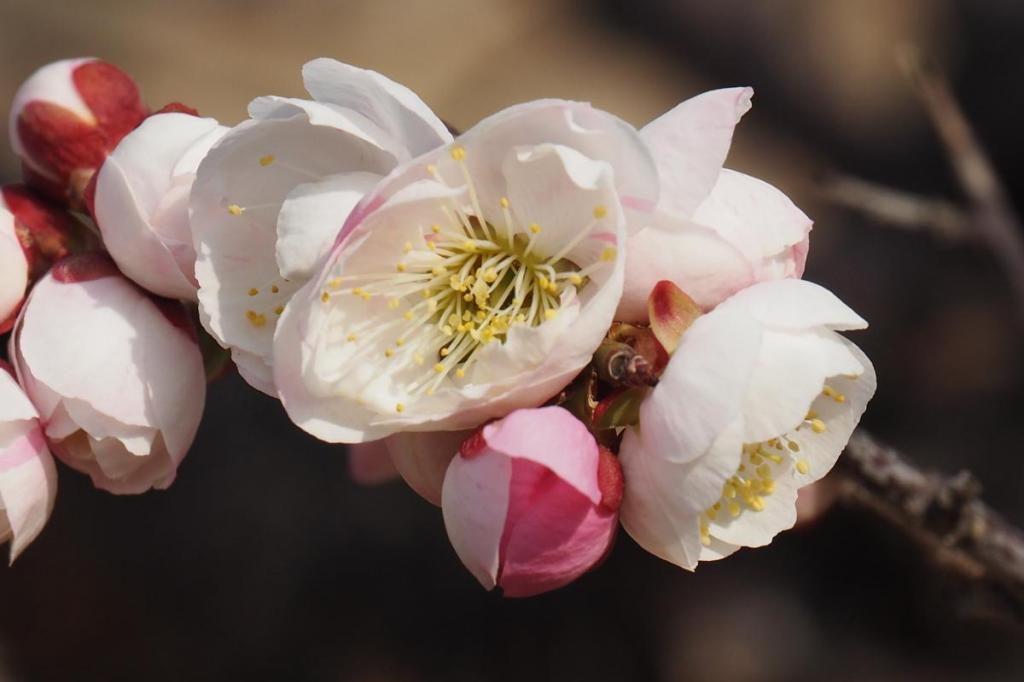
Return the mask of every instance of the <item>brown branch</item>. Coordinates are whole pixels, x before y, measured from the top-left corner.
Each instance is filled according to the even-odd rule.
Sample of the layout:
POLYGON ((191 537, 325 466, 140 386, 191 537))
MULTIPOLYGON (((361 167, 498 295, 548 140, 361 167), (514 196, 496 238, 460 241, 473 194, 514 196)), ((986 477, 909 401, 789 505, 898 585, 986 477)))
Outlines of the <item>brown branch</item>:
POLYGON ((947 155, 972 208, 972 223, 987 243, 1004 270, 1016 298, 1021 321, 1024 321, 1024 229, 991 162, 957 102, 947 81, 924 66, 918 54, 910 49, 901 54, 901 63, 945 147, 947 155))
POLYGON ((929 553, 943 566, 978 589, 975 594, 984 593, 994 605, 1019 624, 1024 624, 1024 532, 1008 522, 979 498, 980 484, 965 470, 951 477, 919 470, 896 450, 880 443, 863 431, 858 431, 851 439, 839 466, 841 498, 846 503, 869 510, 900 530, 929 553))
POLYGON ((931 232, 946 242, 959 242, 975 237, 974 229, 966 212, 947 200, 916 195, 850 176, 837 175, 824 180, 821 188, 825 199, 835 204, 858 212, 882 224, 907 230, 931 232))

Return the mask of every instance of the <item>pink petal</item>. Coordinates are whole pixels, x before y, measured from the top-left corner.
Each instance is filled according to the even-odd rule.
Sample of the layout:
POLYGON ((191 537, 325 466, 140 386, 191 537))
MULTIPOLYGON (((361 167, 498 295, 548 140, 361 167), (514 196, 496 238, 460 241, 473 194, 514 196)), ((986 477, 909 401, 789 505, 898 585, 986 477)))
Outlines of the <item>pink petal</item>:
POLYGON ((386 444, 381 440, 349 446, 349 470, 353 480, 361 485, 368 486, 384 483, 398 477, 398 472, 391 460, 386 444))
POLYGON ((458 451, 461 443, 474 432, 468 431, 441 431, 437 432, 399 432, 385 439, 391 458, 396 469, 410 487, 430 503, 439 507, 442 503, 442 490, 445 474, 452 459, 458 451))
POLYGON ((484 427, 484 437, 489 447, 509 457, 521 458, 546 467, 596 505, 602 500, 596 475, 599 457, 597 444, 586 426, 564 408, 551 406, 542 408, 518 410, 499 421, 484 427))
POLYGON ((607 553, 617 525, 617 515, 594 504, 575 488, 549 469, 533 461, 513 459, 507 519, 501 541, 501 573, 497 581, 507 597, 522 597, 534 595, 564 586, 594 566, 607 553))

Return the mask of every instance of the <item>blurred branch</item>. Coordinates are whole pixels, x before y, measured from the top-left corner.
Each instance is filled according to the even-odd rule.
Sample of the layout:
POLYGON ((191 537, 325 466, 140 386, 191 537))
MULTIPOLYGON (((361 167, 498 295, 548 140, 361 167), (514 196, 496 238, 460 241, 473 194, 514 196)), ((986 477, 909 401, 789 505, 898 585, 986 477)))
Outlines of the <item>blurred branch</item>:
POLYGON ((822 190, 825 198, 834 203, 861 213, 883 224, 912 231, 929 231, 946 241, 963 241, 973 236, 970 219, 966 212, 950 202, 942 199, 919 196, 850 176, 838 175, 824 180, 822 190))
POLYGON ((841 497, 846 503, 868 509, 904 533, 950 571, 993 597, 998 606, 1019 624, 1024 624, 1024 532, 1014 526, 979 499, 980 485, 966 470, 950 477, 922 471, 911 464, 896 450, 880 443, 862 430, 853 436, 839 465, 841 497))
POLYGON ((1024 321, 1024 236, 1021 223, 991 162, 955 99, 947 81, 924 65, 916 51, 906 50, 901 56, 901 64, 923 104, 942 142, 961 186, 971 205, 971 224, 987 243, 1004 270, 1016 297, 1021 320, 1024 321))

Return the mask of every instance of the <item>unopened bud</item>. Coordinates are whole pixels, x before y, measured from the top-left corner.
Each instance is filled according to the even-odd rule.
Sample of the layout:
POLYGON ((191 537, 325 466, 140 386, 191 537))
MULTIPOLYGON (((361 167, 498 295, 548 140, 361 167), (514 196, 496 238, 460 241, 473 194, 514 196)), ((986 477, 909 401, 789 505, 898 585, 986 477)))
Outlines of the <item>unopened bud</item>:
POLYGON ((80 208, 85 189, 94 173, 125 134, 135 128, 149 113, 140 98, 137 86, 130 77, 113 65, 96 59, 87 58, 57 61, 41 68, 25 81, 14 96, 9 122, 9 132, 12 149, 22 161, 26 183, 58 201, 80 208))

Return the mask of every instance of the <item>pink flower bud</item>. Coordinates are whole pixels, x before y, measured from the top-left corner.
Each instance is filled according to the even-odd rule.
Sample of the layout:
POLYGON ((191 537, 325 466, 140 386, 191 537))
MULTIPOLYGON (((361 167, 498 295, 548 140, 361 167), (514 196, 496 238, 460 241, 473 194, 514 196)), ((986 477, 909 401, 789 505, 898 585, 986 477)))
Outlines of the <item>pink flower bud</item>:
POLYGON ((104 244, 124 274, 150 291, 166 297, 195 300, 197 286, 194 271, 196 257, 189 220, 188 203, 196 169, 208 151, 228 130, 213 119, 198 117, 183 113, 166 113, 152 116, 125 137, 107 159, 97 174, 92 202, 92 212, 103 236, 104 244))
POLYGON ((519 410, 486 426, 465 441, 449 467, 443 485, 442 508, 449 537, 460 559, 487 590, 499 585, 507 597, 527 597, 564 586, 587 571, 604 557, 614 536, 622 490, 621 469, 612 453, 602 452, 586 427, 561 406, 519 410))
POLYGON ((136 127, 148 114, 133 80, 115 66, 99 60, 88 58, 57 61, 41 68, 25 81, 15 95, 8 123, 12 149, 22 160, 27 183, 60 201, 80 205, 84 190, 92 175, 123 136, 136 127))
POLYGON ((122 276, 108 256, 93 253, 64 258, 34 287, 15 326, 11 353, 20 381, 38 409, 54 453, 69 466, 90 476, 97 487, 118 494, 141 493, 151 488, 164 489, 170 485, 195 436, 205 400, 205 374, 194 330, 180 304, 150 296, 122 276))
POLYGON ((13 323, 13 319, 26 293, 29 272, 27 259, 17 234, 14 215, 0 207, 0 335, 9 330, 13 323))
POLYGON ((57 482, 55 467, 39 424, 37 412, 16 382, 5 364, 0 361, 0 543, 10 542, 10 559, 11 563, 38 535, 46 524, 54 505, 57 482))

